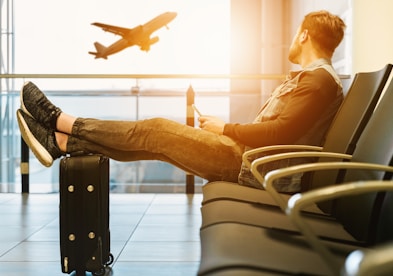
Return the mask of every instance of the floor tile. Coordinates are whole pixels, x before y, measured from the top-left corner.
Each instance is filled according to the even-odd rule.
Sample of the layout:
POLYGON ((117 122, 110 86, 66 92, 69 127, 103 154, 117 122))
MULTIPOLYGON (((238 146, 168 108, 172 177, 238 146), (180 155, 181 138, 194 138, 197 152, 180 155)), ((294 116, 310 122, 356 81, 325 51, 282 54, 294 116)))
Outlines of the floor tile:
POLYGON ((129 241, 199 241, 199 228, 193 226, 177 225, 167 225, 164 224, 160 225, 142 225, 137 228, 129 241))
POLYGON ((133 261, 156 262, 195 262, 199 261, 200 257, 200 246, 199 242, 132 242, 127 244, 118 259, 118 261, 133 261))
POLYGON ((202 200, 202 194, 196 194, 192 195, 192 194, 187 195, 183 194, 156 194, 155 198, 154 196, 153 204, 164 205, 164 204, 168 204, 173 205, 171 204, 190 205, 200 205, 200 204, 202 200))
POLYGON ((127 226, 131 227, 139 224, 143 216, 143 214, 136 214, 118 213, 110 212, 110 223, 111 227, 113 227, 117 225, 126 226, 127 226))
MULTIPOLYGON (((11 250, 16 246, 17 246, 19 242, 15 241, 3 241, 5 242, 0 241, 0 257, 5 254, 11 250)), ((2 275, 1 273, 0 275, 2 275)))
POLYGON ((129 215, 133 215, 144 214, 148 208, 149 206, 149 204, 121 204, 123 205, 117 204, 111 204, 110 207, 110 211, 113 213, 125 213, 129 215))
POLYGON ((121 241, 125 242, 129 240, 131 236, 134 232, 137 226, 135 225, 130 226, 114 225, 116 226, 111 226, 110 229, 111 241, 121 241))
POLYGON ((147 211, 146 214, 151 215, 164 214, 162 215, 177 214, 191 215, 200 214, 200 206, 191 205, 171 204, 166 204, 162 205, 154 204, 156 205, 152 205, 147 211))
POLYGON ((53 220, 57 222, 56 226, 52 224, 51 223, 43 227, 27 238, 26 241, 33 241, 37 242, 42 241, 54 241, 59 242, 59 232, 58 219, 53 220))
MULTIPOLYGON (((198 269, 200 256, 199 231, 201 223, 200 208, 202 196, 198 194, 193 196, 182 194, 110 194, 110 214, 111 252, 114 257, 114 262, 105 275, 196 275, 198 269)), ((0 275, 14 276, 47 275, 66 275, 61 272, 60 259, 59 228, 59 194, 0 194, 0 275)), ((91 272, 85 275, 92 276, 91 272)))
POLYGON ((113 275, 143 275, 166 276, 175 276, 196 275, 199 267, 199 262, 118 262, 112 267, 113 275))
POLYGON ((0 221, 0 228, 16 226, 24 227, 31 226, 42 226, 47 224, 56 219, 57 215, 53 214, 28 213, 22 213, 18 214, 12 214, 8 215, 6 220, 2 214, 2 218, 0 221))
POLYGON ((60 262, 59 247, 59 242, 22 242, 15 247, 6 254, 0 257, 0 262, 7 261, 36 262, 60 262))
POLYGON ((32 236, 33 235, 43 227, 40 226, 2 226, 4 227, 0 227, 0 243, 3 242, 19 242, 24 240, 32 236))
POLYGON ((159 224, 174 225, 191 226, 200 227, 202 221, 201 219, 201 215, 191 214, 183 215, 185 214, 173 214, 169 215, 155 214, 145 214, 139 224, 140 226, 149 225, 155 225, 159 224))
POLYGON ((67 275, 62 273, 61 266, 59 262, 0 262, 0 275, 13 276, 38 276, 36 275, 45 276, 49 275, 54 276, 62 276, 67 275))
POLYGON ((131 194, 124 193, 120 194, 110 194, 110 202, 114 204, 119 204, 121 205, 127 203, 141 204, 142 203, 149 203, 154 199, 156 195, 154 194, 131 194))
POLYGON ((0 204, 7 204, 7 202, 11 202, 10 201, 15 199, 15 198, 19 197, 19 194, 5 193, 3 194, 1 194, 0 199, 0 204))

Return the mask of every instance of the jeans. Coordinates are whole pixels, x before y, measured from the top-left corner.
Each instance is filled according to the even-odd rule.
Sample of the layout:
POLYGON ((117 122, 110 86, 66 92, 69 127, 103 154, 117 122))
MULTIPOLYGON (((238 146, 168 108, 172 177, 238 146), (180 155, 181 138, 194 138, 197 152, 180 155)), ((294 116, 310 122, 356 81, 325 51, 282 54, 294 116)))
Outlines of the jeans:
POLYGON ((75 122, 67 144, 67 152, 70 153, 82 151, 86 153, 97 153, 105 155, 115 160, 122 161, 153 160, 158 160, 170 163, 185 171, 211 181, 226 181, 237 182, 242 160, 242 156, 244 149, 243 145, 224 135, 219 135, 162 118, 158 118, 136 121, 115 121, 79 118, 75 122))

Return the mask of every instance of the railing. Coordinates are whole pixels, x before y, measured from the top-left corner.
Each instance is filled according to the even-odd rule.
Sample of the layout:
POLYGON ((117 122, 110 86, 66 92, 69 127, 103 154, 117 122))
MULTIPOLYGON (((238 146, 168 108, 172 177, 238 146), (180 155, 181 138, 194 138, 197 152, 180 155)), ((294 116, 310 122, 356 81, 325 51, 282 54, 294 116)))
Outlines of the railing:
POLYGON ((282 74, 0 74, 0 78, 17 79, 36 79, 40 78, 49 79, 136 79, 134 80, 141 79, 231 79, 254 80, 272 80, 276 79, 280 80, 286 77, 282 74))

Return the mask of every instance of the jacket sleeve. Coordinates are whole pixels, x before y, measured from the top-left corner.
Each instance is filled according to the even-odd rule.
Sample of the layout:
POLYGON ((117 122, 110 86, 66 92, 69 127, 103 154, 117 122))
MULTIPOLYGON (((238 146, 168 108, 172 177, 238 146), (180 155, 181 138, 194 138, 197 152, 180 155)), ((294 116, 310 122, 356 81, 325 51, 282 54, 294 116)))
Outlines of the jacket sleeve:
POLYGON ((286 104, 276 118, 269 120, 255 123, 243 124, 234 124, 230 123, 225 125, 223 134, 232 138, 247 146, 254 148, 259 147, 278 144, 293 144, 313 126, 320 118, 323 113, 328 107, 337 97, 338 85, 330 74, 325 69, 317 69, 317 70, 305 72, 300 77, 297 87, 284 97, 288 97, 286 104))

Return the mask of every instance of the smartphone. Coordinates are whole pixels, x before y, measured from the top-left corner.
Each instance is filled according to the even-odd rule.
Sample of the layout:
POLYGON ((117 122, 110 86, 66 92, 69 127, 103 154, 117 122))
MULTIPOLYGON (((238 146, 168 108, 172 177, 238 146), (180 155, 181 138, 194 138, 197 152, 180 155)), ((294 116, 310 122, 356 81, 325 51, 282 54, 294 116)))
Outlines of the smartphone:
POLYGON ((201 112, 196 108, 195 104, 192 104, 192 107, 196 113, 200 116, 202 116, 201 112))

